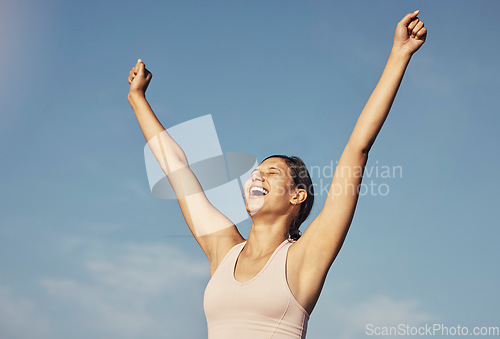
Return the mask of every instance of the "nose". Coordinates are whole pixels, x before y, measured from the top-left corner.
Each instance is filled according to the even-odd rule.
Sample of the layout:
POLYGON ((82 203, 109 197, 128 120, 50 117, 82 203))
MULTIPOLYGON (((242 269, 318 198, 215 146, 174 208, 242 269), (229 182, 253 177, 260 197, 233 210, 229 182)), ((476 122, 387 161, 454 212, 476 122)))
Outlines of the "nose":
POLYGON ((262 183, 262 176, 261 172, 257 171, 255 171, 251 176, 251 181, 253 182, 257 181, 261 181, 262 183))

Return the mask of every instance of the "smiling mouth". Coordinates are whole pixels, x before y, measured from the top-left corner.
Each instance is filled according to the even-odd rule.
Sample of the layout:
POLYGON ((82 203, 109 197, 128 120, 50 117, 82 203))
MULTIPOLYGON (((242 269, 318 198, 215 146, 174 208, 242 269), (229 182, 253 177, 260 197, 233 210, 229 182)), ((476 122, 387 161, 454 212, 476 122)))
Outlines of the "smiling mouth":
POLYGON ((250 188, 249 193, 250 196, 264 196, 268 194, 269 192, 265 189, 262 187, 254 186, 250 188))

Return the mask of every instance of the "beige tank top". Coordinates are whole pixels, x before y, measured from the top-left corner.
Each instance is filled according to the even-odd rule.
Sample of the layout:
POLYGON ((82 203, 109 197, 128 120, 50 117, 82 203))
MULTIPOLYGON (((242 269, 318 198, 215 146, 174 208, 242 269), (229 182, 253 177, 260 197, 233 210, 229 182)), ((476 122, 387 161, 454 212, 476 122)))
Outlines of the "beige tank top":
POLYGON ((206 287, 204 298, 204 308, 207 321, 209 339, 252 339, 271 338, 276 339, 305 338, 309 316, 307 312, 294 297, 290 290, 286 278, 286 260, 289 247, 293 244, 293 240, 284 240, 273 253, 263 268, 255 277, 243 283, 236 280, 234 276, 236 261, 246 242, 239 243, 231 249, 221 262, 206 287))

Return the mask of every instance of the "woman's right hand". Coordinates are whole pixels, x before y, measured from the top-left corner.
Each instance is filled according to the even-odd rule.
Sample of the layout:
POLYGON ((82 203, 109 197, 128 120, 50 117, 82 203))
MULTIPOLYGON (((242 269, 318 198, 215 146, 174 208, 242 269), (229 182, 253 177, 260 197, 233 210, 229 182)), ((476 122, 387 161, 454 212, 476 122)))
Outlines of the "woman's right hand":
POLYGON ((140 58, 134 67, 130 70, 128 79, 129 85, 130 83, 129 95, 139 94, 140 95, 145 95, 145 93, 152 77, 152 73, 146 69, 144 64, 140 58))

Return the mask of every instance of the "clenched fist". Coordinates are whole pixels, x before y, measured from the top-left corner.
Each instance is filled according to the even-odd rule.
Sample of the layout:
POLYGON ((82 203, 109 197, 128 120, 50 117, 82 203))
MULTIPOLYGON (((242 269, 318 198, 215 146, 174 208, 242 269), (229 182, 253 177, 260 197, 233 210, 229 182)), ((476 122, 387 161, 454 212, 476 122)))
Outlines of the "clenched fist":
POLYGON ((406 14, 405 16, 397 25, 394 37, 393 48, 394 49, 400 52, 411 55, 417 51, 424 43, 426 39, 427 34, 427 30, 424 26, 424 23, 417 16, 419 12, 418 10, 414 12, 406 14))
POLYGON ((146 91, 152 77, 152 73, 146 69, 144 64, 141 59, 139 59, 135 66, 131 69, 129 73, 128 82, 130 85, 129 94, 139 94, 144 95, 146 91))

